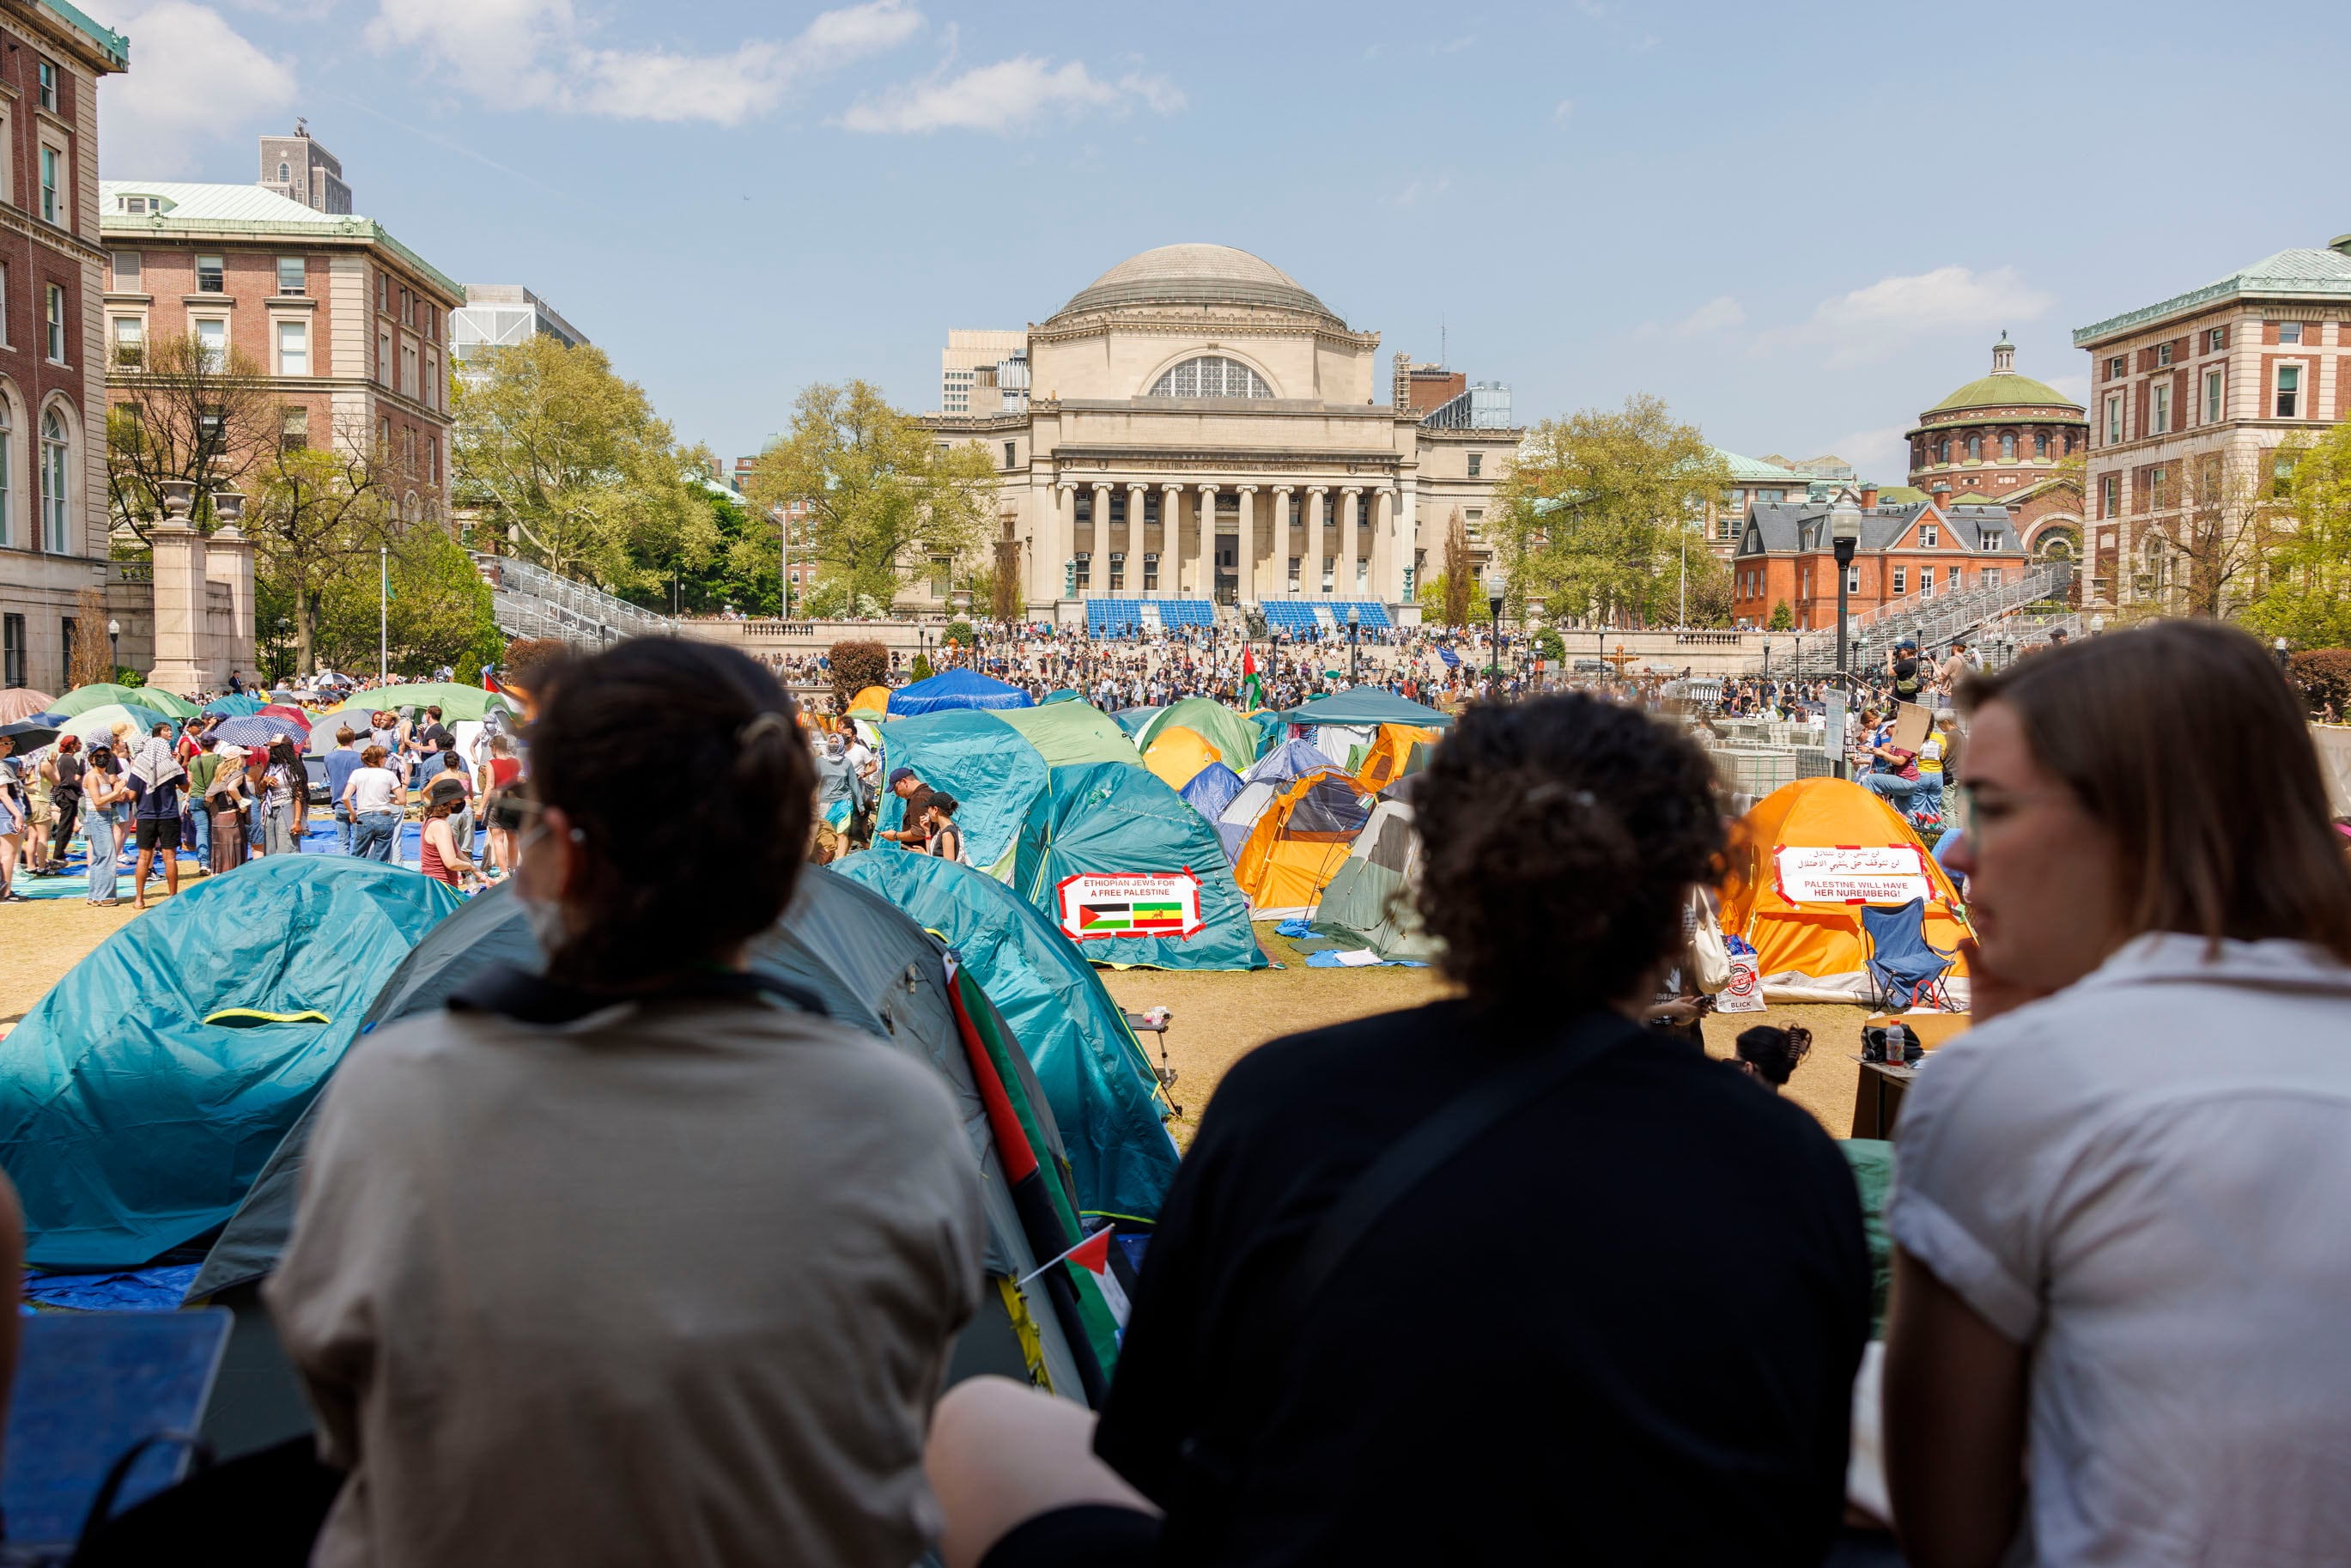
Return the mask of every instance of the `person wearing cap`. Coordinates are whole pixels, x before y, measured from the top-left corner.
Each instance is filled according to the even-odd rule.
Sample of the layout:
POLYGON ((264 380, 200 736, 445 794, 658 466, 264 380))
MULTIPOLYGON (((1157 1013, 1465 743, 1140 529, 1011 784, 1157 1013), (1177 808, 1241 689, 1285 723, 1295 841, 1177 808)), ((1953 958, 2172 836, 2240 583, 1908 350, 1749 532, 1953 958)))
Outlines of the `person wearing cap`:
POLYGON ((924 821, 934 792, 918 779, 912 768, 902 767, 890 771, 887 780, 888 786, 904 803, 904 812, 900 829, 881 831, 874 836, 916 852, 926 852, 930 831, 924 821))
POLYGON ((1916 641, 1907 637, 1897 642, 1887 654, 1887 669, 1893 679, 1893 693, 1898 700, 1914 704, 1918 701, 1921 686, 1916 641))

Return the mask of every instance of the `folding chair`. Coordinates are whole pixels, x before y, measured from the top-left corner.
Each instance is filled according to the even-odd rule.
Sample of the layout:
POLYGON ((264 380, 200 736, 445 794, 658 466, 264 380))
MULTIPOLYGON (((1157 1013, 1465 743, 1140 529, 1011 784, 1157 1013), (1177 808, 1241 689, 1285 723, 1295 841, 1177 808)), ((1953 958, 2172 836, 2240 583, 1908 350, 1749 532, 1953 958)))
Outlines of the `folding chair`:
POLYGON ((1944 979, 1958 959, 1956 954, 1934 948, 1924 936, 1924 899, 1918 897, 1901 906, 1864 906, 1860 915, 1869 950, 1865 967, 1878 993, 1877 1005, 1890 1009, 1899 998, 1905 1009, 1926 1005, 1945 1011, 1954 1010, 1944 979))

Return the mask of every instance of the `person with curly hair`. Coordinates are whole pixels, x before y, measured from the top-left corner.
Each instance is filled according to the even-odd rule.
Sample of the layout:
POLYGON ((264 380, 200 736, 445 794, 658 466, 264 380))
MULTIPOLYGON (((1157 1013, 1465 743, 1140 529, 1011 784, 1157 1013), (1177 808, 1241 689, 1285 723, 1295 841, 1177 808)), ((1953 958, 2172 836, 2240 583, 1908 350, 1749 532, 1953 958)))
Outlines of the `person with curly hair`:
POLYGON ((1419 904, 1459 997, 1270 1042, 1234 1065, 1207 1111, 1155 1231, 1101 1420, 1005 1380, 974 1379, 947 1393, 934 1427, 929 1467, 947 1516, 940 1552, 950 1565, 1625 1562, 1813 1565, 1829 1551, 1842 1520, 1852 1383, 1870 1329, 1872 1276, 1855 1186, 1843 1155, 1810 1116, 1690 1045, 1639 1027, 1662 970, 1677 959, 1690 889, 1714 878, 1725 834, 1711 768, 1694 742, 1632 709, 1578 694, 1471 708, 1436 751, 1414 800, 1424 845, 1419 904), (1770 1333, 1726 1333, 1726 1311, 1770 1333))

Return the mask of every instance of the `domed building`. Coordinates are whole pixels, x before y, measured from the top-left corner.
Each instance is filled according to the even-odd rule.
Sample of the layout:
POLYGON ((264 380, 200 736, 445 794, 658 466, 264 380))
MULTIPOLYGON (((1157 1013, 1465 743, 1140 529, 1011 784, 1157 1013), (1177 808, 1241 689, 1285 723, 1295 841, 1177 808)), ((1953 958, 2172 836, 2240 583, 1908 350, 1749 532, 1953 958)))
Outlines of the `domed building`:
POLYGON ((1521 433, 1510 423, 1506 389, 1471 385, 1430 407, 1428 370, 1398 354, 1384 377, 1377 332, 1358 330, 1309 288, 1259 256, 1219 244, 1178 244, 1145 251, 1112 267, 1025 334, 1025 350, 975 372, 962 409, 929 420, 940 437, 985 443, 999 471, 998 564, 1017 572, 1030 616, 1117 626, 1160 618, 1205 619, 1216 606, 1264 606, 1276 627, 1343 622, 1353 604, 1368 625, 1386 624, 1405 608, 1457 507, 1474 534, 1521 433))
POLYGON ((2015 371, 2013 348, 2004 331, 1992 350, 1991 373, 1960 386, 1921 415, 1910 432, 1910 486, 1942 507, 1988 505, 2007 506, 2019 521, 2019 536, 2031 554, 2078 556, 2082 496, 2076 470, 2088 444, 2085 410, 2046 384, 2015 371))

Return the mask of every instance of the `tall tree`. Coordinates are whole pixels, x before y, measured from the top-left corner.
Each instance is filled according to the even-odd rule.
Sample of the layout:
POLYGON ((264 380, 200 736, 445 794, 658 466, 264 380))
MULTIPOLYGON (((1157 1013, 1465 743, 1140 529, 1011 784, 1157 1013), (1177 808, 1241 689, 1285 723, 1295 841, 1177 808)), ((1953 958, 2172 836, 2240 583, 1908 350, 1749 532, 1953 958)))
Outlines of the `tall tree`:
POLYGON ((1442 587, 1444 623, 1457 628, 1467 624, 1470 617, 1474 572, 1463 509, 1456 506, 1449 514, 1444 548, 1444 567, 1438 580, 1442 587))
POLYGON ((209 348, 193 336, 153 338, 128 355, 119 351, 108 371, 115 396, 107 414, 109 507, 113 522, 147 542, 149 528, 162 516, 161 485, 165 480, 188 480, 196 486, 198 527, 210 528, 209 497, 215 489, 234 487, 278 444, 284 414, 258 364, 239 350, 209 348))
POLYGON ((379 454, 356 440, 340 440, 326 448, 295 447, 278 452, 259 469, 258 494, 246 514, 246 530, 255 538, 256 574, 281 595, 292 630, 291 669, 305 674, 315 672, 318 629, 323 596, 335 580, 362 566, 372 574, 381 543, 397 528, 398 501, 392 480, 379 454))
MULTIPOLYGON (((1661 399, 1635 394, 1621 411, 1586 410, 1562 420, 1541 422, 1528 435, 1489 513, 1489 533, 1509 573, 1510 597, 1518 602, 1540 597, 1554 617, 1584 619, 1604 624, 1669 622, 1677 615, 1682 582, 1680 556, 1694 518, 1729 486, 1729 471, 1696 426, 1676 421, 1661 399)), ((1691 568, 1711 553, 1692 545, 1691 568)))
POLYGON ((2351 647, 2351 423, 2337 423, 2314 443, 2294 440, 2273 455, 2272 486, 2282 492, 2286 517, 2270 533, 2259 587, 2241 614, 2246 624, 2265 636, 2282 636, 2305 648, 2351 647))
POLYGON ((655 416, 642 389, 615 374, 602 350, 538 336, 519 344, 486 350, 454 385, 452 473, 455 503, 548 570, 617 591, 648 591, 664 581, 658 570, 641 561, 691 521, 684 468, 669 425, 655 416))
POLYGON ((390 668, 396 672, 421 676, 445 664, 470 683, 482 664, 498 661, 505 646, 494 619, 492 595, 468 551, 442 528, 429 526, 390 536, 381 548, 389 553, 354 559, 329 583, 321 597, 317 645, 319 655, 339 670, 366 671, 378 665, 380 632, 388 644, 390 668), (388 576, 390 599, 381 594, 388 576))
POLYGON ((887 607, 902 581, 935 556, 959 557, 980 543, 996 480, 990 457, 976 442, 943 445, 918 418, 891 407, 878 389, 860 380, 845 386, 811 385, 798 399, 791 431, 760 455, 753 471, 749 493, 762 507, 806 502, 815 556, 853 600, 869 598, 887 607))

